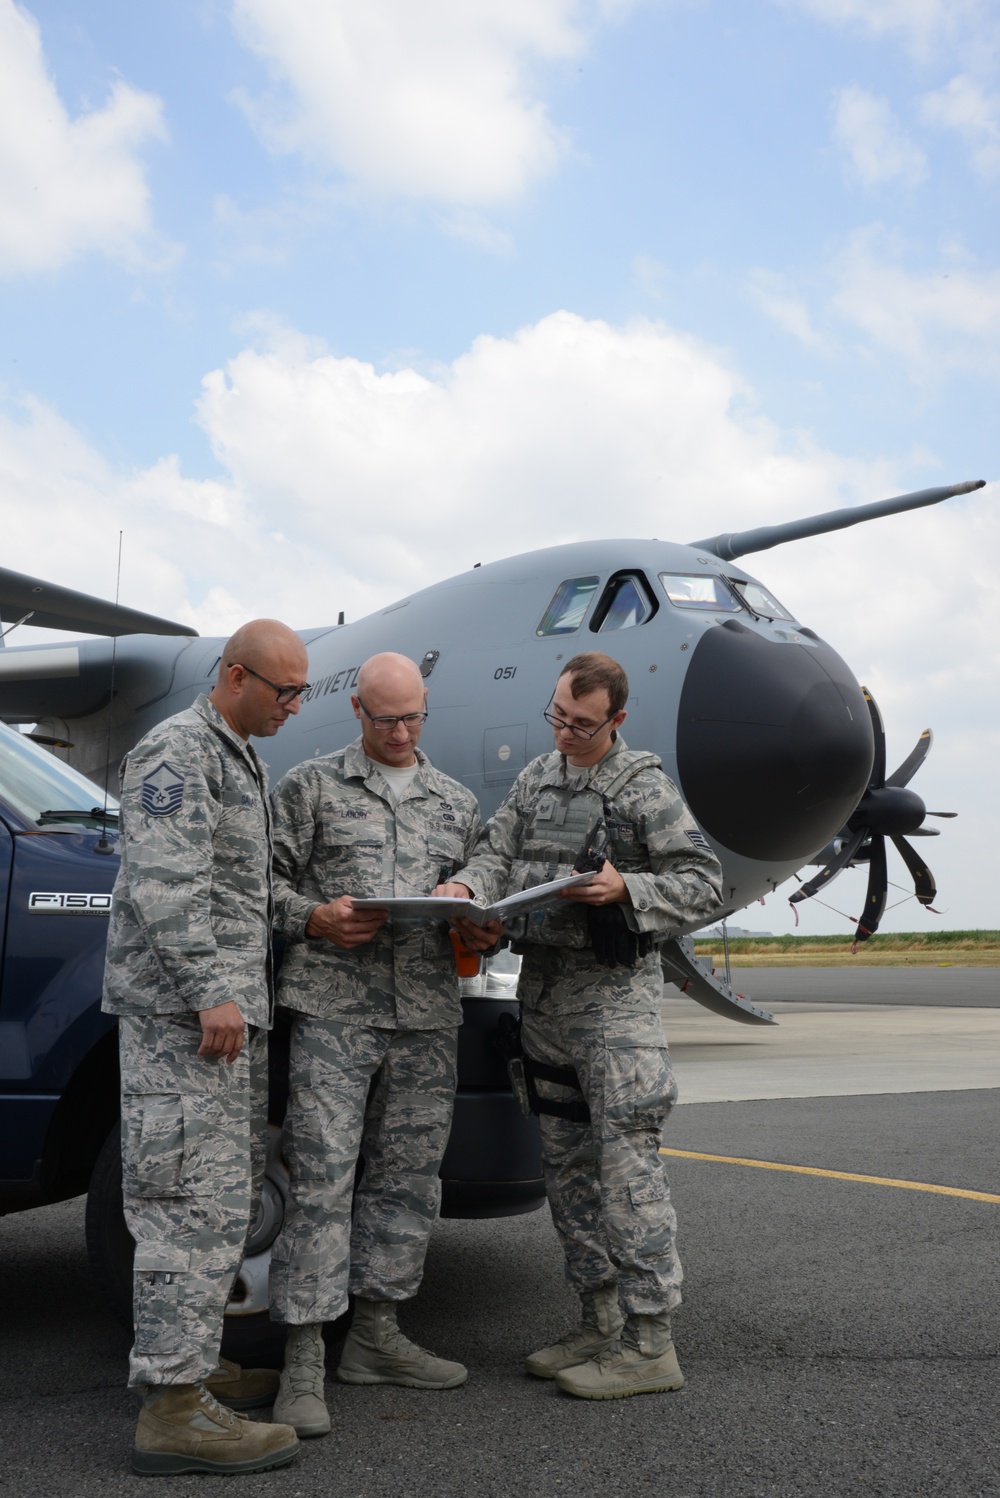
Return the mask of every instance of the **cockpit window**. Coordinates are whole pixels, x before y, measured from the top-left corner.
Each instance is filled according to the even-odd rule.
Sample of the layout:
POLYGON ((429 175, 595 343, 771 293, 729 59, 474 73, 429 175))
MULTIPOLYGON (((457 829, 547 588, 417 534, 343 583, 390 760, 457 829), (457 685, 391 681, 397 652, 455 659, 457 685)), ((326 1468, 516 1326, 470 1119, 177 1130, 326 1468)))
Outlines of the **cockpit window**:
POLYGON ((669 600, 676 608, 731 613, 740 612, 740 602, 734 595, 723 578, 713 575, 699 574, 695 575, 660 573, 660 579, 669 600))
POLYGON ((559 585, 536 631, 537 636, 548 636, 566 634, 576 631, 582 623, 591 599, 599 581, 597 575, 566 580, 559 585))
POLYGON ((759 583, 751 580, 730 579, 731 585, 737 592, 751 613, 770 619, 780 619, 793 620, 794 616, 787 611, 766 588, 759 583))
POLYGON ((651 599, 644 579, 637 574, 626 573, 617 575, 610 580, 595 610, 590 626, 592 631, 604 633, 632 627, 643 623, 652 616, 656 609, 655 601, 651 599))
MULTIPOLYGON (((0 796, 25 822, 51 827, 57 824, 100 826, 104 795, 96 785, 18 732, 0 723, 0 796)), ((113 821, 117 817, 118 801, 108 796, 109 819, 113 821)))

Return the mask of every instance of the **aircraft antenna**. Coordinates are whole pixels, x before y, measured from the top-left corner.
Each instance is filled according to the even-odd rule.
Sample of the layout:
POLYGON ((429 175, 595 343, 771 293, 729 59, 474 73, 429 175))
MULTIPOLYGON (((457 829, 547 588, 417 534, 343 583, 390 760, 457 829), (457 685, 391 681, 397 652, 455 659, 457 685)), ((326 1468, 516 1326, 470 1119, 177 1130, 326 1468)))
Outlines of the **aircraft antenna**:
MULTIPOLYGON (((94 850, 103 853, 110 853, 114 850, 107 838, 107 818, 109 787, 110 763, 112 744, 117 641, 118 636, 116 628, 112 636, 112 652, 106 757, 104 793, 101 836, 94 850)), ((117 625, 119 606, 123 532, 120 528, 119 535, 114 613, 114 621, 117 625)))

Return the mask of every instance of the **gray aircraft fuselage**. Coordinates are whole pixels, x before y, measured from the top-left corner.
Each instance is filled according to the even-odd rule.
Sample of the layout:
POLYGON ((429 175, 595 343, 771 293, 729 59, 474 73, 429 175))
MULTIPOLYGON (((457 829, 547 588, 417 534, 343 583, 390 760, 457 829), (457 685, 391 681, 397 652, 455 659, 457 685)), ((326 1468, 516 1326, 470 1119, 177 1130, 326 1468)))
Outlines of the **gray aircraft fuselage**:
MULTIPOLYGON (((352 624, 299 631, 309 650, 310 692, 277 737, 258 743, 275 782, 294 763, 341 747, 359 733, 350 697, 362 662, 377 651, 397 650, 420 662, 426 674, 430 715, 420 743, 436 765, 471 788, 488 817, 527 762, 552 748, 552 732, 542 716, 563 665, 577 652, 604 650, 624 666, 631 682, 624 736, 631 747, 654 749, 719 853, 725 873, 726 915, 772 891, 803 865, 844 826, 867 787, 873 756, 872 728, 860 687, 842 659, 810 630, 789 617, 767 617, 769 595, 732 561, 721 561, 710 549, 650 540, 606 540, 558 546, 487 564, 427 588, 352 624), (588 580, 578 591, 584 598, 594 578, 586 608, 568 619, 565 632, 539 633, 561 584, 588 580), (671 602, 677 579, 719 579, 714 600, 671 602), (632 598, 631 586, 648 614, 642 623, 613 601, 632 598)), ((108 762, 111 639, 0 651, 0 715, 73 742, 63 756, 101 785, 108 762)), ((129 635, 118 639, 110 755, 112 792, 119 758, 144 732, 212 687, 223 639, 129 635)))

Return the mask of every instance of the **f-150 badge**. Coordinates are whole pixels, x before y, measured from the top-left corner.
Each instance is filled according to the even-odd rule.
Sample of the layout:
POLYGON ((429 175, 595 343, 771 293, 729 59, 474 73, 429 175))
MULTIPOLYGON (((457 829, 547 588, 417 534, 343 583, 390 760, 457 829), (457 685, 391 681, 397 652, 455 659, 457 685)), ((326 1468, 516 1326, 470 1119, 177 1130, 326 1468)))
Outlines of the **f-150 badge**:
POLYGON ((31 892, 28 901, 28 910, 30 914, 106 915, 110 913, 112 897, 110 893, 38 892, 31 892))

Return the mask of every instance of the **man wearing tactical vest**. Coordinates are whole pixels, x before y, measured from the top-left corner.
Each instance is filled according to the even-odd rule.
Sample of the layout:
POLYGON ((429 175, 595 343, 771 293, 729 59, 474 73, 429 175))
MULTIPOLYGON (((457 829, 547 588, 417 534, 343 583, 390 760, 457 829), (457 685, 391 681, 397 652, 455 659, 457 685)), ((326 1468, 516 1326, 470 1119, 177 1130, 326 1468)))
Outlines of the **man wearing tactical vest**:
POLYGON ((471 897, 484 904, 577 870, 594 870, 591 882, 564 893, 559 902, 501 926, 456 922, 466 945, 483 950, 505 935, 523 959, 518 988, 522 1011, 521 1060, 531 1109, 540 1115, 544 1172, 553 1219, 564 1251, 568 1279, 582 1299, 581 1325, 526 1359, 526 1371, 582 1398, 601 1399, 680 1388, 684 1382, 671 1339, 670 1314, 680 1302, 681 1268, 675 1246, 676 1220, 660 1148, 662 1126, 677 1095, 660 1018, 663 979, 657 948, 664 940, 701 927, 721 906, 721 869, 713 853, 656 755, 629 750, 618 732, 627 714, 628 680, 620 664, 596 651, 574 656, 562 670, 545 717, 554 729, 555 750, 527 765, 488 824, 468 863, 434 893, 471 897))

